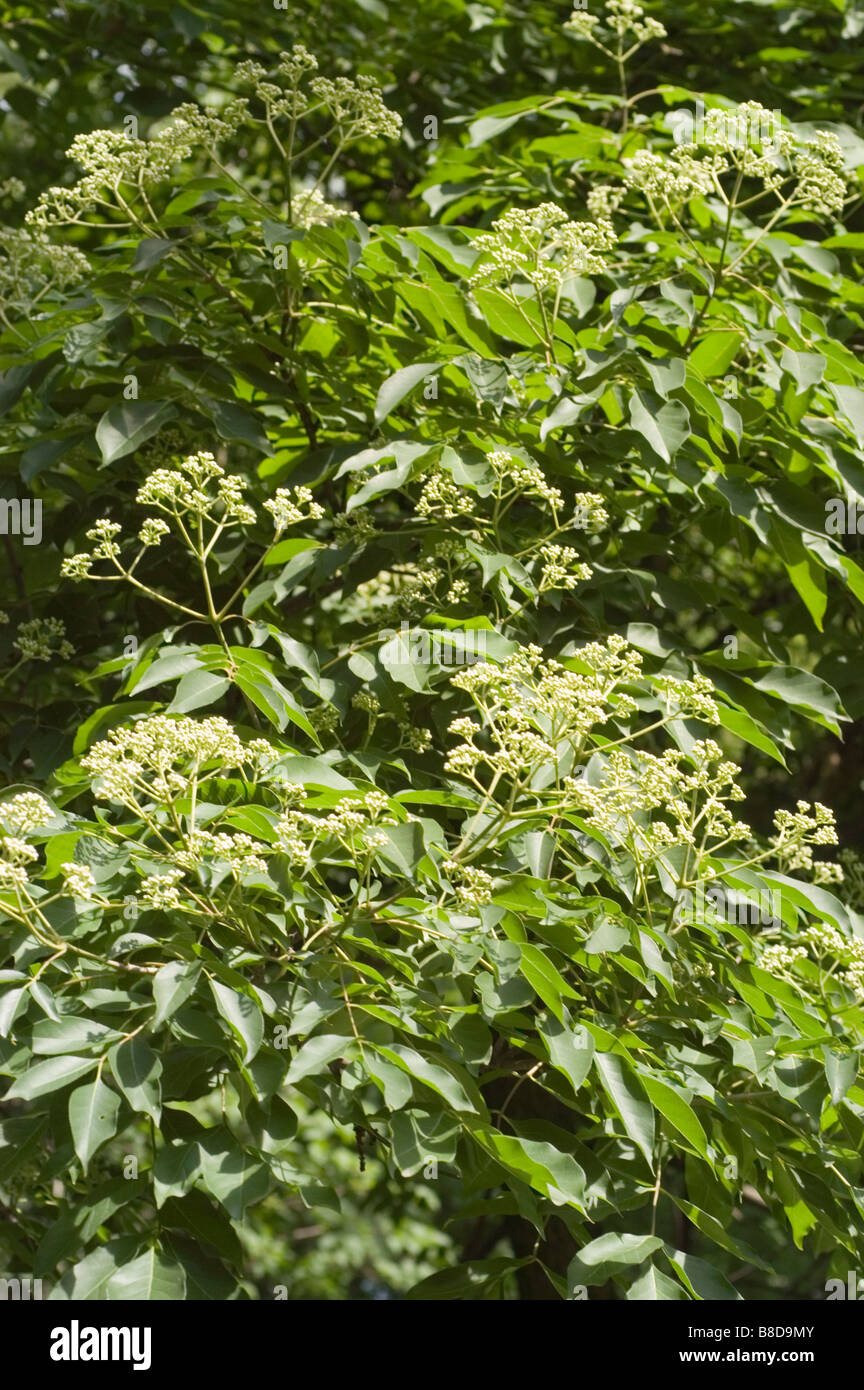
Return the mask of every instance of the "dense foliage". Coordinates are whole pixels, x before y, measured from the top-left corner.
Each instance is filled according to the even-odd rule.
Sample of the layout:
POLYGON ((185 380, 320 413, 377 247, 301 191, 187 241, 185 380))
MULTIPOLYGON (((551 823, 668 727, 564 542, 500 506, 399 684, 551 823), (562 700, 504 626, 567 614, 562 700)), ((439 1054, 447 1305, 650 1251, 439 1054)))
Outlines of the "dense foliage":
POLYGON ((840 42, 863 27, 856 5, 597 5, 587 8, 429 0, 409 11, 375 0, 243 11, 209 4, 11 6, 0 46, 6 228, 0 237, 0 393, 5 562, 0 837, 0 1246, 7 1269, 45 1278, 55 1298, 817 1298, 864 1255, 864 1081, 864 875, 856 851, 862 673, 864 446, 858 76, 840 42))

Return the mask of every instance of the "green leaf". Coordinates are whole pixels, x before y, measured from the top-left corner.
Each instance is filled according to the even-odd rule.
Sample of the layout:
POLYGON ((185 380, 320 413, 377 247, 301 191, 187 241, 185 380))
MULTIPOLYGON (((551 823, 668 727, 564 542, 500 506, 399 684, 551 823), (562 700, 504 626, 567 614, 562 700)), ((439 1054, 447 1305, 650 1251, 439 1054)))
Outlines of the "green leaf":
POLYGON ((615 1110, 621 1119, 627 1134, 644 1155, 649 1165, 653 1168, 654 1128, 654 1116, 652 1108, 630 1064, 616 1053, 595 1053, 594 1061, 601 1083, 615 1110))
POLYGON ((32 1049, 35 1054, 52 1056, 80 1051, 90 1048, 98 1048, 100 1052, 104 1051, 106 1044, 116 1041, 121 1035, 115 1030, 110 1029, 104 1025, 81 1015, 71 1016, 66 1015, 59 1020, 40 1020, 32 1029, 32 1049))
POLYGON ((156 1124, 160 1124, 161 1112, 161 1096, 160 1077, 162 1073, 162 1063, 158 1055, 139 1038, 135 1037, 109 1050, 109 1060, 113 1076, 133 1110, 150 1115, 156 1124))
POLYGON ((223 1258, 235 1265, 241 1265, 243 1261, 243 1247, 227 1215, 212 1203, 204 1193, 193 1187, 181 1199, 170 1198, 162 1209, 163 1228, 179 1227, 191 1233, 197 1241, 213 1246, 223 1258))
POLYGON ((823 568, 817 561, 813 553, 804 545, 800 532, 778 519, 774 519, 769 529, 769 537, 792 582, 805 604, 817 628, 821 631, 828 600, 827 584, 823 568))
POLYGON ((562 995, 574 998, 579 997, 541 949, 528 943, 521 945, 521 957, 519 963, 520 972, 559 1021, 563 1022, 563 1008, 562 995))
POLYGON ((261 416, 235 403, 216 400, 209 400, 206 407, 220 437, 225 440, 236 441, 250 446, 260 453, 269 454, 273 452, 265 431, 262 427, 263 420, 261 416))
POLYGON ((4 1100, 18 1099, 31 1100, 60 1089, 64 1086, 80 1078, 97 1065, 97 1059, 75 1056, 60 1056, 38 1063, 30 1068, 25 1075, 13 1083, 4 1096, 4 1100))
POLYGON ((159 1149, 153 1169, 153 1185, 157 1208, 161 1208, 169 1197, 182 1195, 190 1189, 201 1173, 201 1152, 197 1142, 166 1145, 159 1149))
POLYGON ((30 997, 27 985, 5 991, 0 997, 0 1036, 8 1037, 12 1029, 16 1017, 25 1009, 30 997))
POLYGON ((357 791, 356 784, 334 769, 325 758, 290 756, 279 759, 276 766, 288 782, 311 787, 321 787, 341 791, 357 791))
POLYGON ((289 1085, 294 1084, 315 1072, 323 1071, 329 1063, 339 1057, 346 1057, 352 1051, 352 1041, 348 1036, 323 1034, 310 1038, 298 1049, 289 1066, 284 1078, 284 1084, 289 1085))
POLYGON ((187 673, 201 670, 201 649, 197 647, 180 648, 176 647, 165 647, 145 669, 139 664, 137 670, 141 673, 133 676, 128 687, 131 692, 140 693, 163 683, 173 681, 187 673))
POLYGON ((244 1221, 247 1206, 266 1196, 270 1183, 270 1173, 266 1164, 244 1152, 224 1127, 209 1131, 199 1145, 201 1156, 201 1180, 204 1186, 235 1221, 244 1221))
POLYGON ((669 1261, 695 1299, 711 1301, 742 1301, 742 1297, 720 1272, 703 1260, 683 1251, 676 1250, 668 1253, 669 1261))
POLYGON ((216 704, 230 688, 230 679, 213 672, 199 669, 191 671, 182 677, 178 685, 174 698, 166 708, 167 713, 185 714, 200 708, 216 704))
POLYGON ((742 343, 742 334, 728 330, 715 330, 704 336, 690 354, 689 363, 704 379, 726 374, 742 343))
POLYGON ((576 1285, 596 1285, 605 1283, 611 1275, 619 1272, 625 1267, 641 1263, 662 1246, 663 1242, 659 1237, 647 1235, 608 1233, 593 1240, 581 1248, 568 1267, 567 1275, 568 1291, 576 1285))
POLYGON ((461 1301, 482 1297, 492 1287, 499 1287, 519 1269, 531 1263, 533 1257, 518 1259, 508 1256, 496 1256, 488 1259, 472 1261, 428 1275, 405 1294, 406 1300, 423 1301, 461 1301))
POLYGON ((156 1011, 152 1020, 152 1027, 157 1028, 175 1013, 194 991, 201 969, 200 965, 196 962, 173 961, 160 968, 153 978, 153 994, 156 1005, 156 1011))
POLYGON ((746 711, 727 705, 718 700, 717 706, 721 725, 737 737, 766 753, 788 770, 786 762, 781 752, 775 743, 746 711))
POLYGON ((676 1301, 687 1300, 687 1294, 680 1284, 658 1270, 651 1262, 644 1273, 630 1285, 625 1296, 627 1300, 662 1301, 676 1301))
POLYGON ((234 679, 238 687, 278 730, 283 731, 290 721, 304 731, 314 742, 319 743, 318 737, 312 725, 275 676, 263 670, 253 670, 248 666, 236 672, 234 679))
POLYGON ((711 1214, 697 1207, 692 1203, 671 1192, 669 1195, 678 1207, 701 1232, 722 1249, 731 1253, 745 1262, 764 1270, 770 1267, 759 1255, 756 1251, 742 1240, 738 1239, 718 1220, 711 1214))
POLYGON ((120 1104, 119 1096, 97 1077, 93 1082, 78 1088, 72 1092, 69 1098, 69 1118, 75 1150, 81 1161, 83 1170, 86 1175, 90 1159, 99 1147, 115 1135, 120 1104))
POLYGON ((165 402, 126 401, 109 409, 101 418, 96 428, 96 441, 100 448, 103 464, 110 464, 134 451, 159 431, 174 414, 173 405, 165 402))
POLYGON ((864 447, 864 392, 857 387, 837 384, 830 381, 828 388, 834 396, 841 415, 850 426, 859 449, 864 447))
POLYGON ((857 1079, 859 1062, 857 1053, 839 1053, 826 1048, 824 1054, 826 1079, 829 1085, 832 1104, 837 1105, 857 1079))
POLYGON ((182 1266, 169 1259, 153 1247, 117 1271, 107 1282, 106 1297, 113 1301, 183 1301, 186 1296, 186 1275, 182 1266))
POLYGON ((496 1130, 475 1131, 475 1137, 482 1147, 492 1154, 512 1173, 523 1180, 558 1206, 567 1204, 584 1213, 586 1177, 585 1172, 571 1155, 560 1151, 550 1143, 502 1134, 496 1130))
POLYGON ((825 681, 797 667, 777 665, 772 667, 761 675, 748 679, 756 689, 772 694, 784 702, 803 709, 826 727, 839 734, 838 719, 843 717, 841 703, 837 692, 825 681))
POLYGON ((552 1064, 568 1078, 575 1092, 581 1087, 590 1069, 595 1047, 593 1039, 586 1029, 580 1027, 572 1028, 566 1026, 554 1016, 538 1023, 538 1030, 546 1045, 552 1064))
POLYGON ((800 394, 821 382, 827 365, 827 359, 818 353, 800 352, 784 347, 781 357, 781 368, 792 376, 796 383, 796 394, 800 394))
POLYGON ((242 1043, 245 1050, 243 1060, 244 1064, 249 1063, 257 1053, 263 1040, 264 1030, 264 1020, 260 1007, 247 995, 239 992, 211 978, 210 984, 219 1012, 242 1043))
POLYGON ((522 119, 524 113, 519 112, 502 116, 487 115, 474 120, 469 126, 468 131, 469 136, 468 148, 478 148, 522 119))
POLYGON ((630 942, 630 932, 628 928, 618 925, 608 918, 601 921, 584 943, 583 948, 587 953, 597 955, 620 951, 622 947, 630 942))
POLYGON ((703 1157, 709 1160, 708 1143, 703 1127, 692 1109, 692 1102, 686 1101, 670 1086, 655 1075, 642 1070, 638 1073, 639 1079, 653 1105, 693 1146, 703 1157))
POLYGON ((421 362, 400 368, 381 385, 376 398, 375 409, 375 423, 380 424, 401 401, 422 381, 430 375, 436 375, 441 369, 442 363, 421 362))
POLYGON ((429 1061, 414 1049, 402 1044, 395 1043, 388 1047, 380 1046, 378 1050, 398 1066, 442 1096, 458 1111, 467 1111, 477 1113, 480 1107, 479 1097, 469 1095, 467 1088, 469 1083, 466 1075, 464 1084, 443 1066, 429 1061))
POLYGON ((112 1277, 120 1270, 126 1268, 140 1244, 140 1236, 126 1235, 110 1240, 85 1257, 64 1274, 59 1284, 52 1289, 48 1296, 49 1301, 95 1301, 108 1299, 107 1286, 112 1277))
POLYGON ((131 268, 132 272, 138 272, 147 271, 164 259, 175 247, 175 242, 169 239, 157 237, 144 237, 139 242, 131 268))
POLYGON ((689 414, 682 402, 668 401, 654 413, 647 407, 638 391, 631 391, 629 404, 631 424, 643 437, 654 452, 668 463, 690 434, 689 414))

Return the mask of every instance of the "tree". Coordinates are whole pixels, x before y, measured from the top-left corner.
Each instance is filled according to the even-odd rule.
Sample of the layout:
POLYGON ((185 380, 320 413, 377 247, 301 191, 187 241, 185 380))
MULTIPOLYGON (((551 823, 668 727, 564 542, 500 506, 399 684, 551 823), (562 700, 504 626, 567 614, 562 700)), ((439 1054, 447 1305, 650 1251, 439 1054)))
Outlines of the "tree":
MULTIPOLYGON (((834 738, 856 714, 863 579, 845 500, 862 476, 858 232, 848 230, 858 145, 854 132, 791 123, 769 107, 636 80, 668 34, 625 0, 610 0, 603 17, 578 10, 548 41, 606 91, 567 85, 474 110, 423 161, 419 199, 396 224, 367 220, 392 172, 402 113, 370 74, 347 79, 301 44, 242 62, 152 127, 77 133, 69 152, 84 176, 47 189, 5 241, 2 399, 8 427, 7 790, 0 801, 5 956, 0 984, 0 1198, 12 1208, 10 1260, 56 1283, 53 1297, 373 1296, 382 1285, 417 1298, 791 1298, 844 1274, 861 1249, 862 918, 837 862, 813 857, 838 842, 833 812, 789 774, 804 739, 834 738), (288 1266, 273 1237, 280 1202, 320 1255, 288 1266), (325 1255, 350 1230, 364 1230, 348 1262, 325 1255)), ((491 7, 491 38, 515 41, 508 9, 491 7)), ((552 24, 543 6, 531 52, 552 24)))

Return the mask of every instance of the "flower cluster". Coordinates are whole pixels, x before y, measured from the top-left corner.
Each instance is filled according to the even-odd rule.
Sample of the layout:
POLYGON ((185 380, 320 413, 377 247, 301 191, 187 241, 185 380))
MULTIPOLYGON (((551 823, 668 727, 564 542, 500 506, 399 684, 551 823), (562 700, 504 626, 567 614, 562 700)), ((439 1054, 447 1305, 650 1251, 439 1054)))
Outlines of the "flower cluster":
POLYGON ((74 583, 89 578, 93 562, 93 555, 86 552, 80 552, 63 559, 61 566, 61 575, 65 578, 70 578, 74 583))
POLYGON ((270 119, 284 117, 294 120, 322 110, 328 112, 342 145, 367 137, 399 138, 402 124, 401 117, 386 106, 379 87, 371 77, 361 75, 355 80, 343 77, 333 79, 313 75, 318 69, 317 59, 300 43, 290 51, 281 53, 274 74, 255 61, 247 60, 237 65, 236 74, 239 79, 253 87, 256 96, 266 106, 270 119))
POLYGON ((838 213, 842 210, 846 197, 845 166, 841 147, 836 136, 832 132, 820 131, 795 154, 795 170, 798 181, 795 199, 801 206, 826 216, 838 213))
POLYGON ((544 544, 541 548, 543 563, 540 585, 541 592, 557 588, 572 589, 581 581, 589 579, 593 572, 590 566, 579 561, 578 553, 572 548, 555 544, 544 544))
POLYGON ((210 452, 203 451, 187 457, 175 469, 158 469, 147 478, 136 495, 139 504, 152 506, 177 518, 189 512, 223 524, 231 519, 249 525, 255 521, 255 511, 241 499, 246 486, 245 480, 238 475, 226 475, 222 466, 210 452))
POLYGON ((584 777, 567 778, 566 787, 574 802, 590 809, 593 824, 611 839, 629 846, 641 859, 657 856, 675 844, 697 845, 697 832, 703 844, 710 840, 726 843, 751 837, 751 827, 734 819, 726 803, 743 799, 744 793, 735 780, 739 770, 734 763, 722 760, 722 751, 713 740, 697 741, 685 762, 685 754, 670 748, 661 756, 615 748, 608 756, 598 785, 590 785, 584 777), (669 819, 653 819, 655 812, 669 819))
POLYGON ((815 869, 812 850, 814 846, 834 845, 838 843, 834 814, 830 809, 818 802, 813 805, 800 799, 796 804, 796 811, 778 810, 774 817, 775 833, 771 840, 772 848, 783 870, 789 872, 800 870, 812 873, 815 869))
POLYGON ((715 107, 697 122, 686 121, 692 137, 678 144, 668 155, 644 149, 624 161, 624 185, 642 191, 650 201, 658 199, 671 208, 698 195, 714 192, 726 201, 721 179, 728 173, 761 181, 763 194, 771 194, 790 207, 802 207, 826 216, 838 213, 844 205, 846 190, 842 149, 834 133, 822 131, 803 141, 782 126, 776 114, 752 100, 731 109, 715 107))
POLYGON ((314 501, 310 488, 303 486, 299 486, 293 489, 279 488, 273 498, 265 501, 264 506, 272 514, 277 530, 281 530, 290 525, 308 519, 320 519, 324 514, 323 506, 314 501))
POLYGON ((62 620, 50 617, 33 619, 25 622, 18 627, 13 645, 20 653, 23 660, 53 661, 57 659, 66 660, 74 654, 74 648, 65 638, 66 628, 62 620))
MULTIPOLYGON (((560 512, 564 505, 564 497, 559 489, 549 484, 541 470, 535 466, 528 464, 505 450, 493 450, 487 456, 487 460, 497 478, 499 497, 508 495, 507 490, 508 480, 514 489, 524 496, 535 496, 548 503, 554 513, 560 512)), ((594 502, 596 495, 580 494, 579 497, 586 501, 594 502)), ((595 501, 600 504, 602 500, 598 496, 595 501)))
POLYGON ((196 147, 212 152, 232 138, 249 117, 248 102, 243 98, 233 98, 219 107, 203 108, 191 103, 185 103, 172 112, 172 125, 165 127, 149 142, 152 150, 149 159, 149 167, 152 171, 151 181, 164 176, 176 161, 185 157, 187 152, 196 147))
POLYGON ((410 561, 405 562, 398 570, 383 570, 368 580, 361 582, 344 603, 345 616, 368 618, 372 614, 385 627, 393 625, 402 618, 409 618, 419 611, 426 611, 444 577, 444 570, 428 560, 420 564, 410 561))
POLYGON ((804 939, 816 952, 819 957, 833 956, 836 962, 845 967, 839 974, 839 979, 860 999, 864 999, 864 941, 856 937, 843 935, 839 930, 825 923, 816 923, 805 930, 802 934, 804 939))
POLYGON ((813 883, 820 886, 837 885, 844 883, 844 871, 841 865, 825 861, 818 861, 813 864, 813 883))
POLYGON ((15 177, 11 177, 0 182, 0 197, 14 202, 19 201, 26 195, 26 186, 23 181, 15 177))
POLYGON ((213 766, 221 768, 254 765, 279 757, 275 749, 263 739, 243 746, 229 722, 217 715, 199 721, 189 717, 172 718, 155 714, 114 730, 82 759, 82 767, 96 779, 95 793, 99 799, 119 801, 137 808, 138 792, 168 800, 186 791, 191 772, 213 766))
POLYGON ((420 516, 428 517, 435 513, 446 520, 473 514, 476 500, 467 492, 458 486, 450 474, 437 466, 424 482, 424 486, 415 509, 420 516))
MULTIPOLYGON (((120 525, 103 517, 86 534, 94 544, 92 550, 65 558, 60 573, 76 581, 91 578, 105 582, 125 580, 156 599, 195 617, 218 624, 226 611, 215 614, 207 563, 219 538, 232 524, 251 525, 258 519, 255 509, 243 498, 247 483, 240 475, 228 474, 212 453, 204 451, 189 455, 173 468, 156 468, 146 479, 136 494, 139 503, 163 512, 169 519, 148 515, 139 526, 138 538, 141 548, 130 566, 121 561, 120 525), (175 529, 184 546, 192 555, 203 577, 208 612, 199 614, 163 596, 132 575, 145 550, 157 546, 175 529), (107 575, 91 573, 95 562, 108 559, 115 572, 107 575)), ((269 548, 276 544, 284 528, 298 521, 319 518, 325 514, 306 486, 293 489, 280 488, 264 505, 272 514, 276 532, 269 548)), ((260 566, 260 559, 251 574, 260 566)))
POLYGON ((292 224, 299 228, 310 228, 317 225, 326 225, 339 216, 346 216, 358 217, 357 213, 352 211, 348 212, 327 201, 317 188, 301 190, 295 194, 292 203, 292 224))
POLYGON ((509 286, 514 278, 529 281, 538 292, 559 289, 567 279, 584 274, 600 274, 607 268, 606 253, 614 246, 615 236, 611 224, 605 221, 577 223, 569 220, 566 213, 554 203, 544 203, 531 210, 512 209, 492 223, 492 232, 479 235, 472 243, 483 263, 471 275, 469 282, 472 287, 490 287, 504 282, 509 286))
POLYGON ((86 901, 90 901, 93 897, 95 886, 92 870, 86 865, 70 861, 61 865, 61 871, 63 875, 65 895, 86 901))
POLYGON ((847 847, 839 851, 840 868, 843 876, 842 881, 844 885, 844 901, 856 911, 861 911, 864 906, 864 856, 857 850, 847 847))
POLYGON ((86 534, 86 538, 94 542, 94 546, 91 556, 91 560, 104 559, 112 559, 120 553, 120 548, 114 537, 118 535, 122 529, 120 525, 102 517, 86 534))
POLYGON ((206 112, 191 103, 175 109, 172 121, 146 141, 128 133, 102 129, 76 136, 66 154, 85 171, 85 177, 70 187, 53 186, 42 194, 35 208, 28 212, 25 221, 41 228, 80 221, 84 213, 95 208, 113 208, 118 194, 125 189, 134 197, 136 191, 150 187, 164 179, 176 163, 186 158, 197 147, 209 148, 219 140, 227 138, 235 132, 246 116, 246 103, 234 100, 218 111, 206 112))
POLYGON ((697 159, 692 146, 677 146, 667 156, 645 149, 623 160, 625 186, 644 192, 649 199, 661 198, 667 205, 676 205, 714 189, 716 177, 726 171, 727 163, 720 154, 707 159, 697 159))
MULTIPOLYGON (((140 200, 150 216, 147 191, 167 177, 174 165, 200 150, 216 159, 220 147, 232 139, 242 125, 255 120, 247 98, 234 98, 207 108, 188 102, 176 108, 168 122, 155 130, 146 141, 131 133, 100 130, 76 137, 66 154, 84 170, 84 177, 71 187, 55 186, 44 192, 25 220, 38 230, 59 224, 80 222, 94 208, 115 217, 118 211, 135 221, 135 203, 140 200)), ((281 55, 274 74, 255 61, 238 63, 235 76, 253 88, 254 98, 264 103, 266 122, 289 167, 301 152, 292 148, 297 120, 322 113, 331 120, 324 134, 340 151, 353 142, 371 137, 399 138, 402 117, 388 108, 374 79, 362 74, 355 79, 314 76, 318 61, 299 44, 281 55), (284 116, 293 124, 288 149, 280 143, 274 123, 284 116)), ((330 220, 339 211, 326 202, 316 186, 299 192, 291 215, 297 226, 309 226, 330 220)), ((71 252, 66 264, 71 269, 71 252)))
POLYGON ((142 524, 139 533, 139 540, 145 548, 158 546, 163 538, 170 533, 170 525, 161 518, 148 517, 142 524))
POLYGON ((432 740, 431 731, 427 728, 417 726, 411 722, 399 720, 398 724, 399 734, 404 745, 413 752, 422 753, 428 751, 431 746, 432 740))
POLYGON ((354 81, 344 77, 333 79, 317 77, 310 80, 310 88, 319 102, 328 109, 334 120, 343 144, 366 137, 380 137, 393 140, 398 139, 402 128, 402 118, 398 113, 388 108, 377 85, 370 76, 361 75, 354 81))
POLYGON ((609 517, 604 505, 604 500, 601 496, 591 493, 577 493, 574 498, 574 512, 571 524, 576 528, 595 532, 601 529, 608 523, 609 517))
POLYGON ((789 946, 783 943, 766 945, 761 948, 758 964, 770 974, 794 983, 793 970, 796 962, 807 957, 806 946, 789 946))
POLYGON ((714 696, 714 687, 708 677, 698 674, 691 679, 681 680, 670 676, 658 675, 654 676, 652 682, 655 688, 665 694, 668 707, 675 707, 679 715, 690 716, 714 723, 719 722, 719 711, 714 696))
POLYGON ((633 0, 606 0, 606 29, 602 29, 600 17, 583 9, 576 9, 562 27, 579 39, 587 39, 611 57, 617 57, 618 53, 609 48, 604 40, 611 40, 615 35, 622 58, 627 58, 643 44, 649 40, 665 37, 667 32, 663 24, 652 17, 645 17, 645 9, 633 0), (629 37, 632 41, 630 47, 624 52, 624 42, 629 37))
POLYGON ((466 906, 478 906, 490 902, 494 885, 493 880, 487 872, 467 864, 463 864, 453 859, 448 859, 441 864, 441 870, 449 879, 458 904, 466 906))
POLYGON ((307 716, 313 728, 319 733, 324 733, 328 734, 334 732, 340 721, 339 710, 331 704, 325 703, 316 708, 307 711, 307 716))
POLYGON ((465 740, 451 751, 445 767, 476 782, 478 768, 485 763, 494 771, 518 776, 525 770, 558 760, 560 745, 580 748, 594 725, 605 722, 613 711, 631 712, 634 707, 630 698, 615 691, 617 685, 640 678, 641 658, 621 637, 612 636, 605 645, 593 643, 581 649, 577 658, 582 671, 568 669, 556 661, 544 661, 539 646, 522 647, 500 666, 481 661, 455 674, 451 683, 471 695, 480 714, 480 723, 467 716, 451 722, 450 731, 465 740), (476 742, 484 734, 486 745, 476 742))
POLYGON ((333 522, 334 538, 338 545, 355 544, 360 544, 375 537, 378 532, 372 512, 368 508, 360 506, 348 513, 343 513, 335 517, 333 522))
POLYGON ((0 823, 15 836, 25 835, 31 831, 41 829, 50 823, 55 814, 46 800, 36 792, 21 792, 0 803, 0 823))
POLYGON ((255 872, 263 873, 267 870, 266 854, 268 846, 244 833, 211 832, 197 827, 187 838, 185 849, 174 851, 172 858, 184 869, 193 870, 205 863, 215 863, 226 866, 237 880, 245 873, 255 872))
POLYGON ((823 922, 817 922, 807 928, 801 933, 804 944, 767 944, 762 946, 759 955, 759 963, 763 969, 796 985, 801 983, 795 973, 796 964, 809 959, 808 948, 813 951, 820 966, 834 976, 855 995, 858 1000, 864 1000, 864 941, 854 936, 846 936, 835 927, 823 922))
POLYGON ((53 286, 62 289, 81 280, 90 269, 86 255, 76 249, 51 242, 41 229, 3 228, 0 232, 0 302, 22 307, 37 296, 41 297, 46 289, 53 286))
POLYGON ((38 858, 36 849, 26 841, 16 836, 0 836, 0 887, 19 888, 25 886, 28 881, 26 865, 38 858))
MULTIPOLYGON (((193 531, 203 522, 220 531, 232 522, 242 525, 255 524, 256 512, 243 498, 247 483, 240 475, 228 474, 212 453, 203 451, 188 456, 174 468, 156 468, 138 489, 136 500, 142 505, 155 508, 171 518, 181 535, 189 534, 186 519, 191 516, 194 522, 193 531)), ((117 569, 122 569, 117 558, 122 550, 116 539, 122 529, 119 524, 103 517, 85 534, 94 544, 91 551, 78 553, 62 561, 61 574, 76 581, 90 577, 92 565, 99 560, 111 560, 117 569)), ((138 533, 140 544, 145 548, 158 546, 172 528, 161 516, 144 518, 138 533)))
POLYGON ((302 866, 310 865, 316 844, 336 841, 353 858, 368 857, 387 845, 388 839, 385 833, 377 827, 396 825, 395 817, 382 814, 388 809, 388 798, 380 791, 372 791, 361 797, 344 797, 335 810, 324 816, 315 816, 296 809, 289 809, 282 816, 277 827, 277 847, 293 862, 302 866))
POLYGON ((173 869, 161 874, 150 874, 143 878, 140 887, 140 896, 146 905, 155 909, 168 910, 180 908, 181 904, 178 886, 183 876, 183 869, 173 869))
POLYGON ((613 216, 618 209, 624 195, 624 189, 610 185, 597 185, 589 193, 587 197, 588 210, 592 217, 598 220, 611 222, 613 216))

